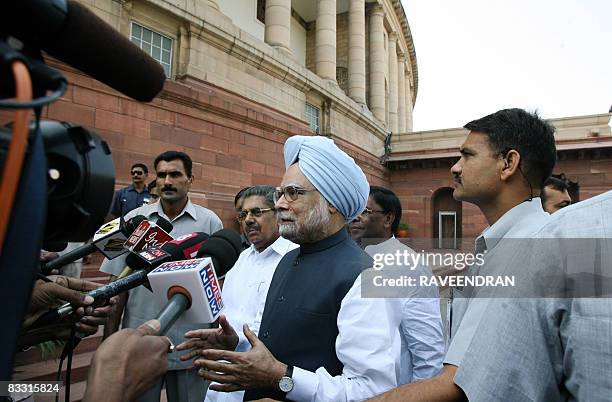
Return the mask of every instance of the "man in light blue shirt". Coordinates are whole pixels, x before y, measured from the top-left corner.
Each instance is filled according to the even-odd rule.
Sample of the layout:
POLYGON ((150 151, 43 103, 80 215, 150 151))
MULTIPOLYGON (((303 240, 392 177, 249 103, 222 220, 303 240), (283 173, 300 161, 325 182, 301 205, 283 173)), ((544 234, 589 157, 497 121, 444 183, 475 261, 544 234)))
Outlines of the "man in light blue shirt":
MULTIPOLYGON (((477 240, 475 254, 487 252, 483 265, 469 267, 470 275, 497 274, 496 268, 500 259, 505 262, 508 255, 504 240, 511 237, 531 237, 550 217, 543 211, 538 195, 544 181, 551 173, 556 161, 556 151, 553 127, 538 116, 519 109, 504 109, 464 125, 470 132, 460 148, 461 158, 451 169, 454 179, 454 199, 477 205, 490 225, 477 240)), ((474 343, 474 337, 480 331, 479 326, 489 302, 495 303, 501 301, 481 298, 460 298, 453 301, 451 342, 442 373, 432 379, 405 385, 374 399, 378 401, 462 401, 468 399, 472 401, 490 401, 485 397, 475 397, 458 382, 455 375, 462 366, 468 350, 474 343)), ((470 296, 478 289, 459 289, 470 296)), ((503 360, 494 363, 503 366, 503 360)))

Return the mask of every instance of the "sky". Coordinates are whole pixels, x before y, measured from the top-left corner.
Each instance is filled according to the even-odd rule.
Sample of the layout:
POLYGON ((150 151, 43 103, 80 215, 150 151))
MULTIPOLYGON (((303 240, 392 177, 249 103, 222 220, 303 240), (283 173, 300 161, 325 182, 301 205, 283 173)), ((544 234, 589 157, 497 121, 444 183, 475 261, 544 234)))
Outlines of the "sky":
POLYGON ((418 91, 414 112, 414 131, 419 131, 460 127, 469 121, 507 107, 519 107, 532 111, 536 109, 543 118, 553 118, 606 113, 612 105, 612 0, 402 0, 415 45, 419 78, 418 91))

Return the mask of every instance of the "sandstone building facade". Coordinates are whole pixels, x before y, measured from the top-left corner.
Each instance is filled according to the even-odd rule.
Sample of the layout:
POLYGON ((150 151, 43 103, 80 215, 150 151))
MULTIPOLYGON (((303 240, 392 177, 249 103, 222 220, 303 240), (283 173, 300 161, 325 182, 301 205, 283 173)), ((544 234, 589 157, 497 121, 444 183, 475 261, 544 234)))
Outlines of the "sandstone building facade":
MULTIPOLYGON (((233 197, 240 188, 255 184, 278 184, 283 173, 282 143, 293 134, 317 134, 331 137, 362 165, 371 183, 388 186, 400 195, 411 236, 430 238, 476 236, 486 224, 476 207, 452 201, 449 169, 466 132, 458 128, 415 133, 412 129, 412 112, 418 89, 417 55, 401 0, 78 0, 162 63, 168 77, 164 89, 154 101, 145 105, 132 100, 60 62, 49 60, 51 65, 62 70, 71 84, 64 97, 44 111, 44 117, 81 124, 105 137, 112 149, 117 171, 117 188, 130 183, 129 166, 137 161, 151 165, 154 157, 168 148, 188 152, 195 161, 192 200, 217 212, 227 227, 235 227, 233 197)), ((558 129, 560 163, 556 169, 579 183, 579 198, 586 198, 612 187, 610 114, 552 120, 558 129)), ((1 114, 4 122, 10 115, 1 114)), ((466 116, 466 121, 479 116, 466 116)))

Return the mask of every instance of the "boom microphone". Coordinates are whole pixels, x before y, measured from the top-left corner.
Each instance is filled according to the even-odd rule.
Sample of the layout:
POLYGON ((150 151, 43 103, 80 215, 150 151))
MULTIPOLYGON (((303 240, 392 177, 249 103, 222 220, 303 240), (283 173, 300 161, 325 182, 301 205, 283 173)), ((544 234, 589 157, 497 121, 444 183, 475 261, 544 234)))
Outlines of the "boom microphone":
POLYGON ((165 80, 165 74, 162 66, 155 60, 135 45, 127 38, 105 22, 84 6, 71 0, 20 0, 4 2, 3 7, 3 16, 0 31, 4 34, 12 36, 29 45, 38 47, 58 59, 80 70, 105 84, 138 101, 149 102, 161 91, 165 80))

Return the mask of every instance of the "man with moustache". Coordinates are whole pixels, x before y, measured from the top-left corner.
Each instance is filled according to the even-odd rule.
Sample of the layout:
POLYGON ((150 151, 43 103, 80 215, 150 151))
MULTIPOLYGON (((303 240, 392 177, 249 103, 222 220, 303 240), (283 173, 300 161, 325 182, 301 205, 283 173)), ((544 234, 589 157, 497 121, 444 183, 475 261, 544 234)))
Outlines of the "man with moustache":
MULTIPOLYGON (((395 386, 395 359, 390 348, 391 342, 390 319, 385 299, 361 298, 361 271, 372 266, 372 259, 350 239, 345 225, 364 210, 370 189, 364 174, 351 158, 337 147, 332 140, 324 137, 293 136, 287 140, 284 150, 286 172, 275 194, 280 235, 300 245, 299 249, 288 252, 277 266, 269 288, 258 337, 245 324, 242 331, 252 347, 246 352, 211 349, 203 350, 194 362, 203 378, 216 382, 209 388, 226 392, 246 389, 244 401, 268 397, 279 400, 309 401, 313 400, 337 402, 359 400, 378 394, 395 386)), ((230 328, 222 328, 217 336, 227 335, 230 328)))
MULTIPOLYGON (((212 211, 191 202, 188 195, 193 179, 191 158, 186 153, 175 151, 166 151, 155 158, 154 165, 157 176, 157 186, 160 191, 160 201, 150 205, 145 205, 130 212, 124 218, 128 220, 137 215, 142 215, 153 222, 161 216, 173 224, 173 230, 169 233, 174 238, 197 231, 211 234, 223 228, 222 222, 212 211)), ((206 392, 206 387, 198 376, 196 370, 188 369, 188 365, 180 361, 177 353, 168 354, 168 373, 137 400, 145 402, 158 402, 164 381, 169 402, 201 402, 206 392)), ((123 313, 122 328, 137 328, 145 322, 157 316, 163 305, 156 301, 151 292, 146 287, 141 286, 121 295, 120 300, 110 317, 104 332, 105 338, 117 331, 123 313)), ((100 270, 117 277, 125 266, 125 254, 112 260, 104 260, 100 270)), ((202 328, 203 324, 195 324, 190 326, 182 325, 175 325, 169 330, 167 335, 175 345, 182 342, 184 333, 192 329, 202 328)))
MULTIPOLYGON (((226 275, 222 291, 222 297, 225 305, 224 314, 220 319, 221 328, 227 331, 228 337, 217 338, 218 329, 203 329, 191 331, 185 334, 187 341, 177 346, 177 350, 193 350, 180 358, 185 361, 197 356, 200 350, 209 348, 235 350, 240 352, 247 351, 252 347, 242 331, 243 324, 247 324, 253 333, 258 333, 271 280, 278 263, 285 254, 299 246, 284 238, 279 236, 273 197, 274 187, 261 185, 247 188, 241 193, 240 209, 237 218, 251 245, 241 255, 231 270, 226 275)), ((209 390, 205 401, 218 402, 243 401, 244 392, 240 391, 225 393, 209 390)))
MULTIPOLYGON (((538 116, 519 109, 504 109, 464 125, 470 132, 460 148, 461 158, 450 170, 455 179, 453 196, 456 200, 470 202, 478 206, 490 225, 475 241, 475 254, 485 253, 484 265, 468 267, 467 275, 493 275, 507 269, 518 269, 510 258, 511 252, 520 253, 518 240, 532 237, 551 218, 543 209, 538 195, 543 183, 550 175, 556 161, 556 151, 553 127, 538 116)), ((469 376, 470 382, 466 381, 464 361, 470 357, 467 352, 487 348, 494 348, 498 337, 508 335, 502 330, 487 342, 474 343, 475 335, 483 330, 481 323, 485 322, 487 307, 495 305, 502 309, 504 300, 478 297, 479 288, 454 288, 455 297, 451 311, 451 342, 444 360, 444 367, 441 374, 431 379, 404 385, 371 400, 376 402, 445 401, 539 400, 513 397, 497 399, 486 393, 478 393, 480 382, 511 381, 510 375, 497 379, 495 375, 476 378, 469 376)), ((488 363, 492 366, 523 365, 521 361, 496 361, 488 363)))

